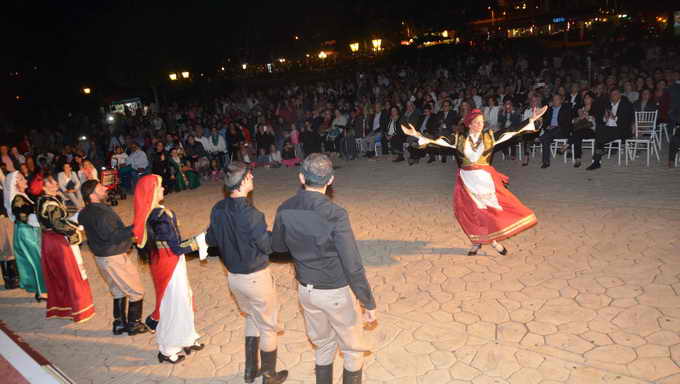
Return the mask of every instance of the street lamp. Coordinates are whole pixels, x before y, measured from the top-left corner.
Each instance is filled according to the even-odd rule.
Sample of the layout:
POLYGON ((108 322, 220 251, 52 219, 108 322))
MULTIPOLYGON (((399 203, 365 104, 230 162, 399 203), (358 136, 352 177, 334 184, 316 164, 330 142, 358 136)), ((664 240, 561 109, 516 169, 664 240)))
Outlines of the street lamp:
POLYGON ((284 58, 280 58, 277 60, 281 63, 285 63, 286 61, 286 59, 284 58))
POLYGON ((169 75, 169 79, 172 81, 176 81, 177 79, 178 78, 176 73, 170 73, 169 75))
POLYGON ((181 71, 182 78, 187 79, 189 78, 190 74, 188 71, 183 71, 182 73, 181 71))
POLYGON ((355 43, 351 43, 350 46, 351 51, 354 53, 358 52, 359 48, 359 43, 357 42, 353 42, 355 43))
POLYGON ((327 58, 327 54, 323 51, 321 51, 318 56, 322 60, 327 58))
POLYGON ((372 45, 375 52, 376 50, 376 52, 381 50, 381 46, 382 40, 380 39, 373 39, 372 41, 372 45))
POLYGON ((241 66, 243 70, 246 70, 247 66, 247 63, 243 63, 241 66))
POLYGON ((82 90, 83 94, 88 95, 90 95, 92 91, 91 88, 87 87, 84 87, 82 90))

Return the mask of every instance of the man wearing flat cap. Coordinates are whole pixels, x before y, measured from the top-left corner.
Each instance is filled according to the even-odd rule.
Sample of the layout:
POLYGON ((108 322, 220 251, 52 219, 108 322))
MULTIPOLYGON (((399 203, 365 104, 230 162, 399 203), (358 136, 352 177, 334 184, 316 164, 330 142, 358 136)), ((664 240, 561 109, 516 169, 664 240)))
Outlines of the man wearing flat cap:
POLYGON ((333 363, 338 349, 342 351, 344 359, 343 384, 361 384, 364 353, 368 351, 363 335, 363 324, 359 304, 364 308, 364 320, 369 323, 375 323, 375 301, 370 288, 346 210, 332 202, 325 194, 327 189, 334 181, 332 162, 325 154, 312 153, 304 161, 298 178, 305 187, 278 208, 272 235, 272 250, 279 252, 290 252, 295 266, 295 276, 298 283, 299 300, 302 307, 308 336, 316 347, 315 356, 316 384, 332 384, 333 363))
POLYGON ((278 304, 273 278, 269 269, 269 256, 271 252, 271 233, 267 231, 267 226, 264 214, 252 206, 247 196, 254 188, 254 177, 251 169, 244 162, 236 161, 228 165, 225 180, 225 187, 228 197, 218 202, 211 211, 210 224, 206 234, 206 241, 209 246, 217 246, 220 251, 221 259, 228 271, 228 281, 230 289, 246 319, 245 332, 245 363, 244 382, 251 383, 262 373, 264 384, 274 384, 283 383, 288 375, 287 370, 276 372, 277 350, 277 330, 278 304), (261 369, 258 369, 258 351, 261 358, 261 369))

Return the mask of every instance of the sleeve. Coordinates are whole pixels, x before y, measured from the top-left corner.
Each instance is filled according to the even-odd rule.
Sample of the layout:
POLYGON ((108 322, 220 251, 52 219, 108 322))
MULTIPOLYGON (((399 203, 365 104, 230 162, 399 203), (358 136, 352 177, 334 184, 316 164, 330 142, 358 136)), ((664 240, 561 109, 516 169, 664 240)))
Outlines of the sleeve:
POLYGON ((77 227, 78 226, 66 219, 67 214, 57 202, 51 201, 47 201, 42 205, 40 215, 49 222, 52 230, 62 235, 70 237, 77 233, 77 227))
POLYGON ((352 290, 364 308, 371 310, 376 308, 375 300, 366 276, 354 235, 352 230, 347 212, 342 208, 335 228, 334 237, 335 244, 347 279, 352 290))
POLYGON ((25 224, 28 224, 29 216, 34 213, 34 206, 27 201, 23 196, 16 196, 12 202, 12 214, 15 216, 16 220, 25 224))
POLYGON ((263 253, 268 255, 272 253, 272 239, 271 232, 267 231, 266 221, 262 212, 256 211, 255 210, 251 216, 251 231, 255 244, 259 250, 263 253))
POLYGON ((273 251, 282 253, 290 251, 289 250, 285 242, 285 228, 283 224, 279 213, 277 213, 271 235, 271 246, 273 251))
POLYGON ((115 243, 121 243, 133 237, 132 226, 122 227, 117 227, 115 218, 110 215, 103 215, 105 216, 100 216, 98 220, 94 220, 94 230, 100 239, 109 239, 110 242, 115 243))
POLYGON ((213 224, 217 222, 216 213, 216 207, 213 207, 210 217, 210 224, 206 232, 206 238, 205 238, 207 245, 213 247, 218 246, 216 233, 213 224))
POLYGON ((509 127, 508 129, 502 130, 497 131, 494 135, 495 141, 495 145, 502 143, 520 134, 535 132, 535 124, 527 119, 517 125, 509 127))
POLYGON ((60 172, 58 175, 57 180, 61 191, 65 191, 67 190, 66 186, 68 182, 63 172, 60 172))
POLYGON ((152 227, 157 241, 161 242, 165 242, 170 250, 177 255, 187 254, 198 250, 198 245, 194 238, 183 241, 179 238, 177 229, 167 213, 163 213, 159 218, 151 222, 152 227))

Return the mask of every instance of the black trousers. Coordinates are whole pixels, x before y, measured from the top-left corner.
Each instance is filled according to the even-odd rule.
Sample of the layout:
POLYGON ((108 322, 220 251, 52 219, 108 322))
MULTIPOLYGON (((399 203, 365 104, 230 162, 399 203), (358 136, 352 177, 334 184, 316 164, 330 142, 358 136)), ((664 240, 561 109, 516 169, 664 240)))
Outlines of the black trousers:
POLYGON ((669 142, 669 162, 674 162, 676 154, 677 154, 680 149, 680 129, 678 130, 677 130, 675 135, 671 136, 669 142))
POLYGON ((403 154, 403 144, 404 144, 406 140, 405 136, 399 135, 394 135, 389 139, 390 152, 394 154, 403 154))
POLYGON ((554 139, 563 139, 568 137, 568 133, 563 129, 558 127, 553 129, 545 130, 543 135, 539 138, 542 143, 542 160, 544 164, 549 164, 551 158, 550 145, 554 139))
POLYGON ((574 147, 574 155, 575 159, 581 159, 582 153, 582 140, 595 138, 595 131, 588 129, 581 129, 573 132, 572 136, 569 139, 568 144, 573 145, 574 147))
POLYGON ((595 134, 595 144, 596 152, 594 157, 594 161, 599 162, 604 152, 604 147, 606 144, 616 140, 625 140, 626 137, 621 130, 617 127, 599 126, 595 134))

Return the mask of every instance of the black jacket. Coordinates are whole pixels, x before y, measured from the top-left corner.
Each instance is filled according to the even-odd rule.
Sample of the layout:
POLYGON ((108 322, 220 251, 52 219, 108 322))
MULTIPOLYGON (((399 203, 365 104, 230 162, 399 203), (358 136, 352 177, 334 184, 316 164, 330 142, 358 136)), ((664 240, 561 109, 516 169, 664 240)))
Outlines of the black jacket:
POLYGON ((266 268, 270 262, 268 256, 271 252, 271 234, 267 230, 264 214, 252 206, 246 198, 225 198, 217 203, 211 211, 210 224, 206 234, 206 241, 209 246, 217 246, 220 251, 221 260, 230 273, 243 274, 249 274, 266 268))
POLYGON ((296 278, 303 285, 310 284, 320 289, 335 289, 349 285, 357 298, 366 309, 375 309, 375 301, 367 279, 360 255, 346 210, 330 201, 329 197, 317 192, 301 190, 293 197, 284 202, 278 209, 272 233, 272 249, 277 252, 290 252, 294 261, 296 278))
POLYGON ((107 205, 100 203, 91 203, 86 205, 81 211, 78 216, 79 223, 84 227, 88 243, 95 256, 104 257, 122 254, 127 252, 132 247, 132 226, 125 226, 118 215, 107 205))

